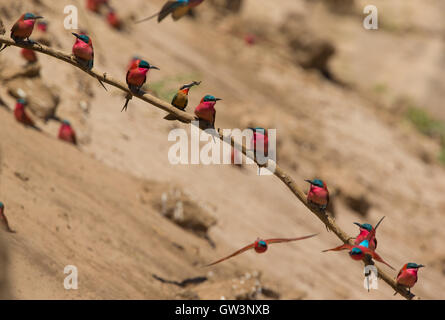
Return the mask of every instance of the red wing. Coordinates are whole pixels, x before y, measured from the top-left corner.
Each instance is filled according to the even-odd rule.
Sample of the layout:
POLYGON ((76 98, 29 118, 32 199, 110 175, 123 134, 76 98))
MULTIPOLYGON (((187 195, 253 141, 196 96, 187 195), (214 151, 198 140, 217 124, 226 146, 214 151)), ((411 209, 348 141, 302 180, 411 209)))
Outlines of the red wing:
POLYGON ((375 260, 380 262, 383 263, 388 266, 392 269, 395 270, 393 267, 386 262, 374 251, 368 248, 364 247, 360 247, 365 254, 368 254, 372 256, 375 260))
POLYGON ((300 240, 307 239, 315 236, 318 234, 312 234, 307 236, 296 238, 284 238, 268 239, 264 241, 268 244, 277 243, 279 243, 288 242, 300 240))
POLYGON ((354 247, 351 245, 347 244, 343 244, 343 245, 330 249, 324 250, 321 252, 332 251, 337 251, 346 250, 350 250, 354 247))
POLYGON ((19 23, 18 21, 12 26, 11 30, 11 34, 13 34, 19 27, 19 23))
POLYGON ((210 264, 206 265, 206 267, 208 267, 217 264, 235 256, 244 252, 250 249, 254 248, 255 244, 256 243, 252 243, 235 252, 228 256, 214 262, 210 264))
POLYGON ((396 278, 397 279, 406 268, 407 264, 405 264, 400 270, 396 278))

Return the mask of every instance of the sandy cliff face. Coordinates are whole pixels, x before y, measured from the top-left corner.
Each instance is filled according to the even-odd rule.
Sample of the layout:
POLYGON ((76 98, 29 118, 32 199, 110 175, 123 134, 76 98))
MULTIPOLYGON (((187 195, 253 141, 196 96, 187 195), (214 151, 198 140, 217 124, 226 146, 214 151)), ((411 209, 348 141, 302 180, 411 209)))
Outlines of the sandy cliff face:
MULTIPOLYGON (((363 287, 363 265, 348 258, 346 253, 320 253, 341 243, 274 177, 257 176, 254 166, 241 170, 230 166, 170 165, 167 156, 171 143, 166 138, 173 127, 190 127, 161 120, 165 113, 134 98, 127 113, 120 113, 124 100, 122 93, 110 88, 108 93, 95 81, 73 67, 40 54, 41 78, 60 98, 56 114, 71 121, 79 136, 79 149, 56 140, 59 124, 52 120, 45 123, 32 113, 43 133, 21 127, 12 117, 13 100, 8 94, 4 73, 23 64, 18 48, 10 47, 0 54, 0 99, 6 107, 0 107, 0 201, 5 202, 8 219, 16 234, 2 234, 2 243, 8 246, 8 293, 14 298, 71 299, 75 298, 114 299, 210 298, 369 299, 401 299, 383 282, 369 294, 363 287), (295 237, 320 232, 318 237, 302 242, 274 246, 264 256, 250 252, 207 270, 200 267, 230 253, 260 237, 295 237), (67 291, 63 286, 65 265, 76 265, 79 273, 79 289, 67 291)), ((167 100, 180 85, 197 79, 204 82, 190 91, 189 113, 205 93, 225 99, 217 104, 217 127, 224 128, 259 126, 277 129, 278 163, 288 170, 301 187, 307 188, 304 178, 323 177, 333 194, 336 221, 350 236, 358 233, 352 221, 375 223, 383 216, 387 216, 378 231, 378 252, 397 269, 410 260, 427 265, 413 291, 423 299, 443 299, 445 256, 442 246, 445 203, 445 170, 437 160, 438 143, 417 133, 396 108, 397 98, 408 96, 435 114, 441 94, 437 88, 441 65, 442 25, 426 26, 419 19, 435 20, 441 1, 430 1, 423 11, 414 10, 416 2, 399 1, 391 8, 376 0, 384 25, 376 32, 362 29, 362 1, 355 1, 354 9, 340 12, 318 2, 283 0, 279 7, 269 1, 251 0, 244 3, 239 15, 223 14, 205 2, 196 10, 196 19, 185 18, 175 23, 168 18, 160 24, 153 21, 138 25, 128 24, 127 32, 112 31, 100 16, 79 10, 81 28, 87 28, 93 38, 97 68, 123 80, 128 61, 136 53, 162 69, 149 75, 150 91, 167 100), (410 13, 414 20, 396 18, 400 9, 410 13), (255 45, 246 45, 245 34, 255 34, 255 45), (399 33, 387 26, 392 22, 405 26, 399 33), (383 82, 385 91, 372 89, 383 82), (326 57, 326 47, 334 50, 326 57)), ((63 26, 63 7, 72 1, 0 1, 0 13, 7 31, 22 11, 35 11, 47 18, 54 47, 69 52, 74 38, 63 26)), ((163 1, 150 2, 135 0, 114 4, 125 19, 142 17, 158 10, 163 1)))

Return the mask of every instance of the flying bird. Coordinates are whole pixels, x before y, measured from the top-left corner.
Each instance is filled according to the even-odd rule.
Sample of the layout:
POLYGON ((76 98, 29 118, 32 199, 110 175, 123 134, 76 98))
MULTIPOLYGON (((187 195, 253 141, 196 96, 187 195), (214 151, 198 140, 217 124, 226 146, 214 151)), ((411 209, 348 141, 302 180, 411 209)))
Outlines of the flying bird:
POLYGON ((214 130, 215 126, 214 127, 216 115, 215 105, 217 101, 222 100, 211 95, 207 95, 202 98, 202 99, 200 103, 195 109, 195 114, 199 120, 203 120, 209 124, 214 130))
POLYGON ((77 145, 77 141, 75 132, 71 125, 69 121, 65 120, 63 120, 59 130, 58 137, 59 139, 75 145, 77 145))
POLYGON ((153 15, 138 21, 135 23, 140 23, 151 19, 157 16, 158 18, 158 23, 160 22, 170 14, 171 14, 174 21, 177 21, 189 12, 189 10, 201 4, 205 0, 176 0, 172 1, 167 1, 159 12, 153 15))
MULTIPOLYGON (((126 82, 130 90, 134 94, 140 94, 142 86, 146 83, 148 71, 152 69, 160 70, 158 67, 151 65, 145 60, 134 59, 130 66, 129 70, 127 72, 126 78, 126 82)), ((127 94, 126 101, 124 106, 121 111, 127 110, 128 103, 132 96, 129 94, 127 94)))
MULTIPOLYGON (((369 255, 374 259, 388 266, 392 269, 395 270, 393 267, 386 262, 373 250, 369 248, 369 240, 367 239, 363 241, 358 245, 343 244, 343 245, 330 249, 324 250, 321 252, 334 251, 349 250, 349 254, 352 260, 361 260, 366 256, 364 255, 369 255)), ((373 236, 369 236, 370 239, 373 236)))
MULTIPOLYGON (((398 274, 396 278, 396 284, 405 287, 409 288, 408 289, 411 294, 410 289, 414 286, 418 279, 418 269, 424 267, 426 267, 425 266, 421 264, 411 263, 406 263, 401 269, 398 274)), ((398 293, 396 291, 394 295, 398 293)))
POLYGON ((370 234, 373 230, 374 234, 369 240, 369 247, 371 250, 375 250, 377 246, 377 240, 375 236, 376 229, 383 220, 385 216, 379 220, 374 229, 371 224, 365 223, 366 224, 361 224, 357 222, 353 223, 360 227, 360 231, 359 235, 355 238, 354 244, 357 245, 361 243, 362 241, 366 240, 369 234, 370 234))
POLYGON ((1 201, 0 203, 0 220, 2 224, 6 231, 10 232, 11 233, 15 233, 15 231, 10 228, 8 221, 4 213, 5 207, 3 203, 1 201))
POLYGON ((314 234, 306 236, 297 238, 287 238, 289 239, 283 238, 271 239, 263 240, 259 238, 254 242, 233 253, 230 255, 205 266, 208 267, 217 264, 226 260, 242 253, 248 250, 253 249, 258 253, 264 253, 267 249, 269 244, 278 243, 290 242, 300 240, 307 239, 315 236, 318 234, 314 234))
POLYGON ((28 102, 24 99, 18 99, 14 110, 14 115, 17 121, 21 123, 26 126, 35 127, 34 121, 30 118, 26 112, 25 108, 28 102))
MULTIPOLYGON (((190 89, 194 86, 200 85, 201 82, 193 81, 192 83, 188 84, 182 86, 174 96, 171 102, 172 105, 179 109, 183 111, 185 110, 188 104, 188 94, 190 89)), ((182 122, 184 122, 182 120, 178 119, 175 115, 171 114, 169 114, 164 117, 164 119, 169 120, 178 120, 182 122)))

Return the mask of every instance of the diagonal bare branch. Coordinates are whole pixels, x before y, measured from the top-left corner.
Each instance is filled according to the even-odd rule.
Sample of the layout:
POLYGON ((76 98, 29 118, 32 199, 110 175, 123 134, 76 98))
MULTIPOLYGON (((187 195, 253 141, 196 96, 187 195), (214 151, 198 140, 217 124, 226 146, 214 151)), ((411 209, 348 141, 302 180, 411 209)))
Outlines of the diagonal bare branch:
MULTIPOLYGON (((91 76, 101 81, 117 88, 175 116, 186 123, 190 123, 197 119, 192 115, 180 110, 168 103, 149 94, 139 95, 130 92, 126 84, 113 78, 106 73, 99 72, 96 68, 88 70, 79 65, 72 55, 38 44, 17 43, 0 35, 0 43, 5 45, 31 49, 44 54, 48 55, 77 67, 91 76)), ((275 168, 274 175, 280 179, 301 202, 314 214, 343 242, 352 244, 351 237, 341 230, 332 218, 310 206, 307 201, 306 196, 293 179, 276 163, 269 159, 267 165, 275 168)), ((395 279, 378 267, 377 266, 378 276, 398 293, 407 299, 411 299, 415 296, 405 288, 397 286, 395 279)), ((258 164, 256 160, 251 157, 247 151, 246 146, 237 144, 232 137, 231 141, 234 147, 253 160, 258 164)), ((222 141, 225 141, 225 137, 220 133, 217 134, 222 141)), ((365 265, 370 263, 364 261, 365 265)))

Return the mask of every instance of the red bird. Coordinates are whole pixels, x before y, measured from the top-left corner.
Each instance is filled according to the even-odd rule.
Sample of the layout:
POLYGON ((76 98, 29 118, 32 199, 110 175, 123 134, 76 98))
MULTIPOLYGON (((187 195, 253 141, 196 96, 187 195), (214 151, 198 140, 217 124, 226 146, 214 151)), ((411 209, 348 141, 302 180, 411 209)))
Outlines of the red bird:
POLYGON ((354 223, 354 224, 358 225, 360 229, 360 233, 359 234, 356 238, 354 242, 354 244, 358 245, 359 244, 363 241, 367 239, 369 234, 370 234, 373 230, 374 234, 369 240, 369 247, 371 250, 375 250, 377 246, 377 240, 375 236, 376 229, 383 220, 386 217, 382 217, 376 225, 374 229, 369 223, 362 224, 355 222, 354 223))
POLYGON ((76 38, 75 42, 72 49, 73 54, 77 59, 79 61, 85 65, 89 69, 93 68, 94 62, 94 51, 91 38, 84 34, 78 35, 80 34, 72 33, 76 38))
POLYGON ((59 130, 58 138, 61 140, 77 145, 77 141, 75 132, 73 128, 71 126, 70 122, 66 120, 63 120, 61 126, 59 130))
POLYGON ((281 238, 277 239, 271 239, 263 240, 258 238, 255 242, 248 245, 228 256, 212 263, 207 265, 206 266, 206 267, 214 265, 224 261, 248 250, 253 248, 257 253, 264 253, 267 249, 269 244, 276 243, 290 242, 293 241, 301 240, 313 237, 317 235, 318 234, 314 234, 310 235, 298 238, 293 238, 285 239, 281 238))
POLYGON ((42 32, 45 33, 47 32, 48 24, 46 21, 41 21, 37 22, 37 29, 42 32))
POLYGON ((25 48, 24 47, 21 51, 21 54, 24 59, 29 63, 34 63, 38 61, 37 56, 34 50, 29 49, 25 48))
POLYGON ((308 193, 307 198, 308 203, 315 206, 319 209, 323 211, 325 211, 329 202, 329 193, 327 187, 327 185, 322 180, 318 179, 313 179, 315 180, 304 180, 309 183, 311 184, 310 189, 308 193))
POLYGON ((38 19, 44 18, 40 16, 35 16, 34 14, 30 13, 26 13, 21 16, 13 26, 11 30, 11 37, 14 41, 18 42, 22 41, 26 39, 30 41, 29 37, 30 37, 33 31, 35 22, 38 19))
POLYGON ((110 10, 106 18, 109 25, 114 28, 118 30, 120 30, 122 26, 121 22, 116 13, 114 10, 110 10))
POLYGON ((217 101, 222 100, 211 95, 207 95, 202 98, 202 99, 200 103, 195 109, 195 114, 198 118, 199 120, 203 120, 207 122, 214 128, 215 121, 216 117, 216 111, 214 107, 217 101))
POLYGON ((407 263, 402 267, 397 276, 396 281, 397 285, 404 286, 402 287, 407 287, 410 293, 410 289, 414 286, 418 279, 418 269, 426 266, 419 264, 421 265, 419 265, 415 263, 407 263))
POLYGON ((18 99, 15 107, 14 114, 15 117, 17 121, 25 125, 25 126, 29 126, 33 127, 35 126, 33 121, 27 114, 25 110, 25 107, 27 103, 26 100, 22 99, 18 99))
POLYGON ((108 7, 108 0, 87 0, 86 3, 86 5, 87 9, 93 12, 99 13, 100 9, 102 6, 103 5, 107 5, 108 7))
MULTIPOLYGON (((161 70, 157 67, 149 64, 147 61, 134 58, 130 66, 130 68, 127 72, 126 78, 126 82, 131 92, 135 94, 140 94, 142 86, 144 85, 147 79, 147 75, 150 69, 154 69, 161 70)), ((125 104, 121 111, 127 110, 128 103, 131 98, 131 95, 127 95, 125 104)))
POLYGON ((0 203, 0 220, 6 231, 10 232, 11 233, 15 233, 15 231, 10 228, 8 221, 4 213, 4 208, 5 208, 3 203, 1 201, 0 203))

